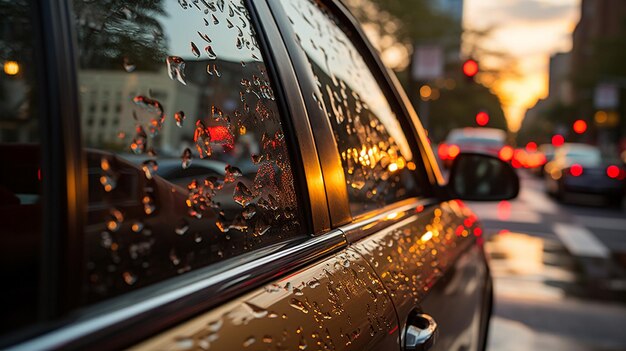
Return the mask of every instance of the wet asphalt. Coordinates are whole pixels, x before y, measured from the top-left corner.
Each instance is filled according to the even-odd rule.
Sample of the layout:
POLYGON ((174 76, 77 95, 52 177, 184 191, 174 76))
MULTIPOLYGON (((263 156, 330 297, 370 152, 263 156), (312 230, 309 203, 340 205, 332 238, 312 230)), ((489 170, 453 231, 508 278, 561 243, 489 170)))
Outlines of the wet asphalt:
POLYGON ((568 196, 565 203, 558 202, 545 194, 542 180, 522 171, 520 175, 522 183, 519 197, 514 200, 495 203, 468 203, 479 216, 485 228, 484 238, 494 282, 494 309, 490 329, 488 351, 513 350, 626 350, 626 208, 605 207, 603 199, 587 196, 568 196))

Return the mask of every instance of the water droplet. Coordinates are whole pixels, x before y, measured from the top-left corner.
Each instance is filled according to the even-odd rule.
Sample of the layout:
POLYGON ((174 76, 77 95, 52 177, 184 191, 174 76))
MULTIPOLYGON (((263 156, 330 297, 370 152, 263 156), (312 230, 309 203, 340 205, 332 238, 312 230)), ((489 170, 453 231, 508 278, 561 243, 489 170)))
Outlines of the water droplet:
POLYGON ((138 125, 137 127, 136 125, 135 135, 131 143, 130 147, 133 152, 133 153, 138 154, 144 153, 146 149, 147 143, 147 135, 143 128, 143 127, 138 125))
POLYGON ((198 48, 195 43, 191 42, 190 44, 191 46, 191 50, 194 56, 198 58, 200 57, 200 52, 198 48))
POLYGON ((248 347, 256 342, 256 341, 255 337, 251 336, 250 335, 243 343, 243 347, 248 347))
POLYGON ((256 305, 249 302, 244 302, 245 306, 247 306, 251 311, 252 315, 256 318, 262 318, 267 316, 269 312, 266 309, 256 305))
POLYGON ((217 56, 213 49, 211 45, 207 45, 205 48, 205 51, 208 57, 212 60, 217 58, 217 56))
POLYGON ((133 285, 137 280, 137 276, 131 272, 128 271, 123 273, 123 278, 126 284, 131 285, 133 285))
POLYGON ((176 346, 177 350, 191 350, 194 346, 194 341, 192 338, 188 337, 180 337, 176 339, 176 346))
POLYGON ((298 346, 299 350, 305 350, 308 346, 308 345, 305 338, 302 336, 300 339, 299 344, 298 346))
POLYGON ((196 128, 194 134, 194 142, 196 143, 196 147, 201 158, 209 157, 212 153, 212 149, 210 144, 211 138, 209 131, 201 120, 196 121, 196 128))
POLYGON ((264 335, 262 341, 265 343, 272 343, 273 340, 271 336, 269 335, 264 335))
POLYGON ((142 163, 142 169, 147 179, 152 179, 153 177, 156 173, 158 169, 158 165, 156 161, 154 160, 147 160, 142 163))
POLYGON ((119 230, 124 219, 123 215, 120 210, 115 209, 111 209, 110 212, 110 216, 108 221, 107 222, 106 226, 109 231, 114 232, 118 231, 119 230))
POLYGON ((185 117, 185 113, 183 111, 179 111, 174 114, 174 116, 175 120, 178 127, 182 127, 186 116, 185 117))
POLYGON ((212 41, 208 35, 200 32, 199 31, 197 32, 200 37, 205 41, 208 43, 211 43, 212 41))
POLYGON ((144 227, 144 225, 143 223, 139 221, 135 221, 131 226, 131 230, 136 233, 138 233, 142 231, 144 227))
POLYGON ((303 296, 304 294, 300 288, 294 287, 292 291, 295 294, 293 295, 299 296, 303 296))
POLYGON ((173 249, 171 249, 169 255, 170 261, 175 265, 179 265, 180 263, 180 259, 177 254, 175 250, 173 249))
POLYGON ((205 26, 208 26, 209 24, 208 20, 205 18, 203 19, 204 21, 205 26))
POLYGON ((186 148, 183 152, 181 156, 181 165, 183 169, 186 169, 191 165, 192 161, 192 153, 190 149, 188 148, 186 148))
POLYGON ((308 308, 299 300, 294 298, 293 297, 290 301, 290 306, 306 314, 309 312, 308 308))
POLYGON ((313 278, 312 280, 307 283, 308 287, 313 289, 321 285, 321 283, 317 278, 313 278))
POLYGON ((182 219, 179 223, 175 229, 175 233, 179 235, 183 235, 186 234, 189 228, 189 224, 188 223, 185 219, 182 219))
POLYGON ((253 193, 249 190, 247 186, 241 182, 238 182, 236 186, 234 191, 233 196, 234 201, 241 205, 243 207, 244 207, 254 199, 254 197, 253 193))
POLYGON ((213 24, 215 25, 219 24, 219 20, 217 18, 213 13, 212 16, 213 24))
POLYGON ((129 58, 125 57, 123 60, 123 66, 126 72, 133 72, 136 68, 136 66, 129 58))
POLYGON ((175 56, 168 56, 166 59, 167 69, 170 79, 174 80, 178 80, 182 84, 186 85, 185 76, 185 61, 181 57, 175 56))
POLYGON ((156 207, 153 199, 151 195, 147 194, 142 198, 142 202, 144 206, 144 211, 147 215, 151 215, 156 209, 156 207))
POLYGON ((265 219, 261 218, 260 218, 256 221, 254 229, 254 235, 257 236, 261 236, 265 234, 271 227, 271 226, 265 219))
POLYGON ((248 220, 252 218, 256 213, 257 210, 255 205, 253 204, 248 204, 244 209, 241 214, 242 214, 243 218, 248 220))
POLYGON ((208 324, 209 330, 214 333, 219 331, 223 325, 223 320, 221 319, 213 321, 209 323, 208 324))
MULTIPOLYGON (((143 109, 150 112, 154 113, 155 117, 151 118, 149 125, 148 125, 151 136, 154 137, 161 129, 163 123, 165 119, 164 109, 162 105, 159 101, 143 96, 139 95, 134 97, 132 101, 143 109)), ((135 119, 137 119, 135 115, 135 119)))
POLYGON ((240 169, 234 166, 228 165, 225 168, 224 184, 225 183, 231 183, 235 181, 235 180, 243 175, 240 169))

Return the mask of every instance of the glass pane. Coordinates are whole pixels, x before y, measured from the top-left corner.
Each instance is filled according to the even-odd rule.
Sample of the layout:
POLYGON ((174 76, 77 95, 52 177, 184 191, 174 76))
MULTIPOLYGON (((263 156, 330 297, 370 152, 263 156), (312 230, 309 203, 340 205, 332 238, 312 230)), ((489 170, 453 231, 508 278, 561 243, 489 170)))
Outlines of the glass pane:
POLYGON ((89 206, 86 233, 88 272, 86 292, 90 302, 142 286, 293 237, 300 232, 293 176, 273 90, 248 12, 241 1, 118 1, 100 2, 75 0, 74 5, 79 51, 82 130, 89 167, 89 206))
POLYGON ((0 64, 2 68, 0 75, 0 270, 0 279, 3 287, 0 291, 0 333, 19 327, 36 319, 39 284, 39 274, 42 225, 40 139, 39 133, 40 123, 36 58, 39 43, 35 39, 34 17, 33 1, 0 1, 0 16, 2 20, 0 27, 0 64))
POLYGON ((332 126, 345 173, 352 214, 357 215, 404 198, 416 195, 416 182, 410 171, 415 169, 412 151, 395 114, 372 73, 350 39, 350 34, 341 29, 333 15, 313 0, 283 0, 283 5, 296 33, 296 39, 306 54, 317 84, 314 97, 319 107, 329 118, 332 126))

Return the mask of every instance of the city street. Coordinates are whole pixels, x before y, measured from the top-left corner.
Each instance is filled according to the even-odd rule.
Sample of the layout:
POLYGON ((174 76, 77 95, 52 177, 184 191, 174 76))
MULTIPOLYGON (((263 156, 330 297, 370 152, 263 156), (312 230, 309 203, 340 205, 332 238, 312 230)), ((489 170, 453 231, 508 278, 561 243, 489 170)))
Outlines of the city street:
POLYGON ((622 209, 601 207, 597 201, 585 197, 571 198, 568 204, 558 203, 544 193, 542 180, 522 171, 520 175, 522 182, 520 196, 513 201, 496 203, 470 203, 484 223, 486 246, 494 279, 495 299, 488 350, 626 350, 626 335, 623 331, 626 320, 626 272, 624 262, 626 254, 626 216, 622 209))

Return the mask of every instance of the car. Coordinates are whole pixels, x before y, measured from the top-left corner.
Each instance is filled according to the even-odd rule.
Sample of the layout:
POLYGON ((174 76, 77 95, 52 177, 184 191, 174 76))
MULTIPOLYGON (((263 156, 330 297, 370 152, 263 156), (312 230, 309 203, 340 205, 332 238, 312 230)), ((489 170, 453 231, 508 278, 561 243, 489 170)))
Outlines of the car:
POLYGON ((492 283, 484 253, 481 222, 463 201, 499 201, 516 197, 520 182, 511 166, 496 157, 469 152, 456 156, 445 183, 418 117, 394 76, 388 72, 354 20, 339 1, 290 0, 272 1, 52 2, 24 1, 6 2, 0 9, 3 20, 0 60, 10 67, 0 80, 0 161, 1 277, 4 282, 1 297, 0 348, 22 350, 74 349, 203 350, 279 349, 374 350, 482 350, 485 346, 492 301, 492 283))
POLYGON ((473 128, 468 127, 462 128, 452 129, 448 134, 444 142, 438 146, 438 155, 444 167, 449 169, 456 156, 463 152, 475 152, 498 156, 506 161, 510 161, 513 156, 513 148, 506 144, 507 133, 500 129, 480 127, 482 128, 473 128))
POLYGON ((567 143, 555 150, 554 159, 545 165, 545 188, 548 193, 557 197, 557 199, 564 200, 569 194, 580 193, 599 195, 607 199, 608 203, 620 204, 626 188, 626 170, 618 159, 603 157, 601 150, 595 146, 578 143, 567 143))

